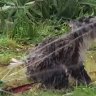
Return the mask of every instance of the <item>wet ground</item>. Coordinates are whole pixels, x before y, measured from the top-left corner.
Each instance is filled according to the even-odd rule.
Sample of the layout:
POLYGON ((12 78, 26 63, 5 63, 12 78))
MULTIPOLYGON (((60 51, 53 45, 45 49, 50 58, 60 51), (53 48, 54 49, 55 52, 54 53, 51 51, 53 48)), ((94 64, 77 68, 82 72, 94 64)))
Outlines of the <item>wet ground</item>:
MULTIPOLYGON (((7 66, 0 66, 0 77, 1 81, 5 82, 4 83, 3 87, 9 87, 7 88, 14 87, 24 84, 28 83, 26 75, 26 68, 23 66, 21 66, 17 68, 15 68, 11 70, 8 69, 7 66)), ((86 62, 85 63, 85 67, 87 71, 91 77, 93 81, 96 81, 96 51, 88 51, 87 54, 86 62)))

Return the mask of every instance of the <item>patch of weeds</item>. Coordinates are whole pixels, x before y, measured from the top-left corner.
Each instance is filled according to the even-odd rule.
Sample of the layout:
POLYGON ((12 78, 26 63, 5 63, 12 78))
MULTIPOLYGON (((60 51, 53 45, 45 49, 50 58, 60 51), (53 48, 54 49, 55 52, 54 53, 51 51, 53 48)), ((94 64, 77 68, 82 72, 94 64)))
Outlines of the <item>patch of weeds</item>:
POLYGON ((0 41, 0 51, 2 51, 4 49, 8 50, 12 50, 18 48, 22 47, 18 44, 17 44, 15 40, 10 39, 6 37, 4 37, 2 38, 1 36, 0 41))
POLYGON ((59 36, 63 35, 63 34, 68 32, 70 29, 67 23, 61 23, 61 21, 55 21, 55 22, 51 20, 47 20, 43 22, 41 21, 42 22, 38 22, 37 26, 35 32, 36 30, 36 34, 31 38, 32 41, 30 42, 35 43, 39 43, 43 41, 41 40, 43 40, 50 37, 59 36))
POLYGON ((37 90, 31 91, 31 90, 20 95, 17 96, 95 96, 96 94, 96 88, 94 87, 89 86, 91 87, 81 86, 73 89, 75 90, 70 92, 65 92, 65 90, 58 90, 60 91, 54 90, 37 90))
POLYGON ((26 24, 27 23, 29 23, 22 20, 21 22, 23 22, 18 24, 18 26, 16 26, 13 38, 19 42, 30 44, 31 43, 38 44, 36 43, 42 42, 42 40, 46 38, 55 36, 59 36, 69 31, 69 27, 68 24, 63 22, 63 24, 61 21, 53 20, 49 20, 41 21, 34 23, 30 24, 26 24), (23 23, 24 23, 25 24, 21 24, 23 23))
POLYGON ((96 88, 94 87, 86 87, 82 86, 84 87, 79 87, 75 89, 72 96, 96 96, 96 88))
POLYGON ((61 91, 62 92, 58 91, 54 90, 55 91, 51 90, 37 90, 33 91, 30 91, 25 93, 19 96, 63 96, 64 93, 61 91))
POLYGON ((0 38, 0 66, 1 64, 5 65, 9 64, 11 58, 18 58, 22 56, 25 51, 23 51, 27 49, 25 48, 21 45, 17 43, 16 42, 16 41, 5 37, 1 37, 3 38, 0 38))
POLYGON ((21 54, 20 54, 13 52, 8 52, 6 51, 1 54, 0 55, 0 65, 4 64, 2 65, 8 65, 10 62, 11 58, 14 58, 12 57, 17 58, 23 55, 21 54))

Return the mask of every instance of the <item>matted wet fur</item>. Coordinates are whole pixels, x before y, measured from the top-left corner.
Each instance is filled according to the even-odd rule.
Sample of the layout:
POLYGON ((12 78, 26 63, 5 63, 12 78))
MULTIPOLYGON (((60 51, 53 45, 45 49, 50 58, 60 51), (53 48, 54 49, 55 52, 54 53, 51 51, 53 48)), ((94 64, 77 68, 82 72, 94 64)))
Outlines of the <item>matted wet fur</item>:
POLYGON ((84 68, 83 61, 83 51, 85 54, 85 50, 86 52, 88 42, 86 41, 90 41, 96 37, 96 23, 93 19, 93 21, 89 21, 92 20, 89 18, 89 20, 88 24, 83 21, 77 21, 81 23, 81 25, 80 26, 75 23, 77 23, 78 22, 73 23, 73 25, 76 24, 76 29, 77 28, 78 29, 74 30, 66 36, 51 38, 47 39, 37 46, 35 50, 31 51, 30 52, 27 57, 27 61, 26 62, 28 67, 27 68, 27 74, 29 77, 29 79, 35 81, 40 82, 46 86, 48 88, 61 88, 68 87, 69 81, 68 79, 69 75, 70 75, 78 81, 78 83, 88 84, 92 81, 91 80, 86 71, 84 68))

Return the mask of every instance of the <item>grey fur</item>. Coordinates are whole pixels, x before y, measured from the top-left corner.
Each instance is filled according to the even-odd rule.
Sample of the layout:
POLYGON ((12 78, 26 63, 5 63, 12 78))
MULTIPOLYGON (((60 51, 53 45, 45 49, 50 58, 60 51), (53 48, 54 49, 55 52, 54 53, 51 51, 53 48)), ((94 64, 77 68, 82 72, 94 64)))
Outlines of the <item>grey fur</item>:
POLYGON ((31 50, 27 57, 26 64, 27 62, 27 74, 29 77, 29 79, 35 81, 40 82, 45 85, 45 86, 49 88, 49 87, 58 88, 67 87, 68 85, 68 77, 71 73, 71 76, 75 78, 79 82, 88 84, 92 81, 91 80, 86 71, 84 68, 83 63, 83 53, 87 48, 88 42, 95 38, 96 38, 96 22, 91 18, 88 23, 77 21, 79 22, 77 25, 77 22, 74 23, 76 27, 76 28, 65 37, 66 36, 62 36, 62 37, 58 39, 58 37, 54 38, 50 38, 44 41, 36 47, 36 49, 32 52, 31 50), (78 24, 80 23, 81 25, 79 26, 78 24))

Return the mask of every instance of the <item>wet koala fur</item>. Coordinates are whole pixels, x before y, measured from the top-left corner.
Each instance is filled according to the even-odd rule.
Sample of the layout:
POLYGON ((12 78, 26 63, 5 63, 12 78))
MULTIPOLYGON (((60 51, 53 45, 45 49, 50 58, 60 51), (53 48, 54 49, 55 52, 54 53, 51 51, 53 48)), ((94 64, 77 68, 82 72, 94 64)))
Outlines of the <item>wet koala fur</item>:
POLYGON ((48 88, 54 88, 59 89, 68 87, 69 83, 69 76, 73 77, 78 83, 87 84, 88 84, 92 81, 91 80, 86 71, 84 68, 83 62, 84 62, 83 57, 85 52, 88 47, 89 42, 95 38, 96 36, 96 18, 94 17, 86 17, 88 18, 83 18, 79 20, 72 21, 70 24, 72 28, 76 28, 75 29, 71 29, 73 30, 68 34, 61 37, 59 37, 49 38, 45 40, 35 48, 36 49, 30 51, 27 57, 26 63, 27 67, 27 75, 29 76, 28 80, 29 79, 35 82, 39 82, 43 84, 48 88))

